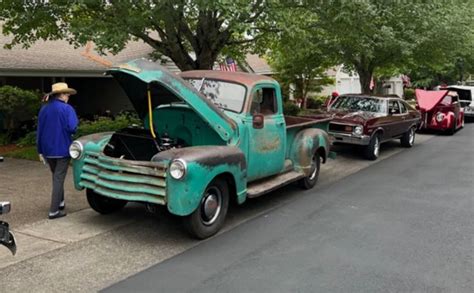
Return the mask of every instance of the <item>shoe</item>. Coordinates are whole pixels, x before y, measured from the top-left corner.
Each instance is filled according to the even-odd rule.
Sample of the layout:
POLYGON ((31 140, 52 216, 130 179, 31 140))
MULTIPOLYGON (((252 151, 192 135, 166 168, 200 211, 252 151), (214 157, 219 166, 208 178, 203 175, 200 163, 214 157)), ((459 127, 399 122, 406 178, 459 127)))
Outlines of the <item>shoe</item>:
POLYGON ((60 204, 59 206, 59 210, 64 210, 65 208, 65 204, 64 199, 60 204))
POLYGON ((53 214, 49 214, 48 218, 51 220, 52 219, 60 218, 66 216, 67 214, 66 212, 59 210, 61 211, 56 212, 58 213, 53 214))

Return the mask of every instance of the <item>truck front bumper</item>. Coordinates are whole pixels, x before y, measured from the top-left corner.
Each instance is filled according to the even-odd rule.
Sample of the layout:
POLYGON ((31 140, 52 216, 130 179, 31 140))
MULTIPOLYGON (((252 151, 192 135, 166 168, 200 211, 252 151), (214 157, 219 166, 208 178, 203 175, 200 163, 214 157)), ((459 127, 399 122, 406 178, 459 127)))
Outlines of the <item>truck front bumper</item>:
POLYGON ((346 144, 363 145, 368 145, 371 137, 367 135, 357 136, 348 133, 330 132, 328 133, 331 137, 333 143, 342 143, 346 144))

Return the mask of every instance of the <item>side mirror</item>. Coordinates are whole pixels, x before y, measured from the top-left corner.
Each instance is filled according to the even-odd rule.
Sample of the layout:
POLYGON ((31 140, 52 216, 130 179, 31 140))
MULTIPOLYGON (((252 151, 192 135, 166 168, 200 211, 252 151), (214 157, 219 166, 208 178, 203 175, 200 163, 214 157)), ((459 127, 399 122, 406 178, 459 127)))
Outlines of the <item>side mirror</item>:
POLYGON ((264 126, 264 115, 259 113, 253 115, 253 121, 252 119, 253 124, 253 128, 256 129, 262 129, 264 126))

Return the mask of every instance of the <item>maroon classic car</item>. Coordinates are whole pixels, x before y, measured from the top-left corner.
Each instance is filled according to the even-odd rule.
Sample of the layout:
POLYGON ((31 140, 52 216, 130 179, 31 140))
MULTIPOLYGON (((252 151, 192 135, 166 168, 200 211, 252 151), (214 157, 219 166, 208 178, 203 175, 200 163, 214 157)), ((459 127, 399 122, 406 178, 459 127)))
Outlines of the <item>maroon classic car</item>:
POLYGON ((333 119, 329 125, 329 133, 333 138, 335 143, 340 143, 358 145, 364 146, 364 154, 367 159, 374 160, 378 158, 381 143, 397 138, 401 140, 402 146, 407 147, 413 146, 415 139, 415 132, 420 121, 420 114, 402 99, 394 97, 385 97, 354 94, 346 94, 338 97, 328 110, 329 114, 333 115, 333 119))
POLYGON ((429 129, 445 131, 450 134, 454 134, 456 130, 462 128, 464 125, 464 110, 461 106, 457 92, 445 90, 433 91, 429 91, 418 89, 416 91, 417 104, 422 116, 420 129, 429 129))

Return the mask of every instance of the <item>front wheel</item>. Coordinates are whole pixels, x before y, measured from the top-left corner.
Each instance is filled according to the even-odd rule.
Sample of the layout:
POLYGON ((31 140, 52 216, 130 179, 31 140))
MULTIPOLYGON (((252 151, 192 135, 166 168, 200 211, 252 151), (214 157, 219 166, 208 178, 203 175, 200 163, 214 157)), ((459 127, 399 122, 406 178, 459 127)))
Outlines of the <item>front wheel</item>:
POLYGON ((127 201, 120 200, 100 195, 88 188, 86 191, 87 196, 87 200, 91 208, 97 212, 101 214, 109 214, 117 211, 123 208, 127 203, 127 201))
POLYGON ((415 141, 415 127, 412 127, 404 134, 400 140, 401 140, 401 144, 404 148, 405 147, 409 148, 413 146, 415 141))
POLYGON ((229 200, 229 194, 228 185, 226 181, 217 177, 207 186, 197 209, 193 213, 188 216, 184 217, 184 224, 190 233, 198 239, 205 239, 217 233, 221 228, 224 222, 228 210, 229 200))
POLYGON ((452 126, 448 131, 449 136, 450 135, 453 135, 456 131, 457 127, 457 123, 456 120, 454 120, 452 126))
POLYGON ((320 157, 318 153, 316 152, 313 157, 312 160, 311 167, 309 175, 308 175, 299 181, 299 185, 303 188, 308 190, 309 189, 313 188, 316 184, 319 176, 320 168, 320 157))
POLYGON ((366 146, 364 152, 364 156, 369 160, 375 160, 379 157, 380 145, 380 134, 377 133, 373 135, 369 143, 370 144, 366 146))

